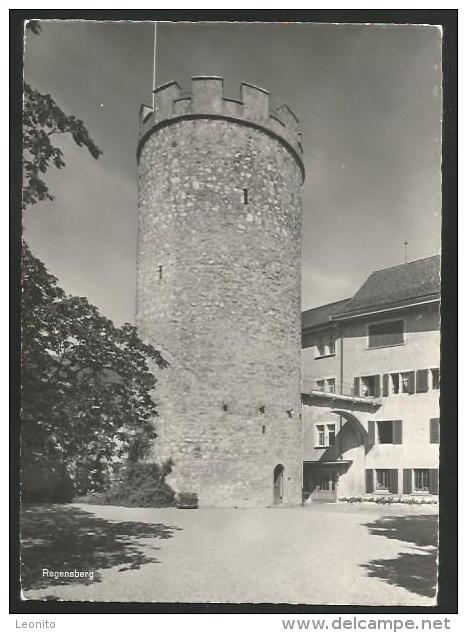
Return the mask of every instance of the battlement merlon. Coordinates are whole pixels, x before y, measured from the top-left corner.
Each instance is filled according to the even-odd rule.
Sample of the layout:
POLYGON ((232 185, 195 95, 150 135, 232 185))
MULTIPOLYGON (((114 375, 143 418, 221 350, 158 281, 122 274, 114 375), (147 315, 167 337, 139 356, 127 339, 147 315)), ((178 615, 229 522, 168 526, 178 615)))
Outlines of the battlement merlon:
POLYGON ((180 85, 175 80, 159 86, 154 90, 154 109, 144 105, 140 108, 140 132, 138 148, 138 159, 145 140, 156 130, 181 120, 202 118, 221 119, 238 122, 258 128, 275 137, 288 147, 298 162, 304 179, 303 152, 297 118, 290 108, 285 104, 276 109, 271 106, 270 93, 260 87, 247 83, 241 83, 240 99, 232 99, 224 97, 223 88, 223 78, 215 76, 198 76, 191 79, 191 93, 183 93, 180 85))

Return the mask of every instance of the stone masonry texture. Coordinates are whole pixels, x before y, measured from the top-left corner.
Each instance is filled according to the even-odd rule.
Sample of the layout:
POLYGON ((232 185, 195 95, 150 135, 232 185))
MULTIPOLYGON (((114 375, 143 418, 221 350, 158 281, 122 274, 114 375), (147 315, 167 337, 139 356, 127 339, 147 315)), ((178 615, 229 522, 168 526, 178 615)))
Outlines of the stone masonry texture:
POLYGON ((155 111, 143 108, 138 156, 139 222, 137 288, 137 325, 141 336, 159 348, 171 367, 156 371, 157 382, 155 395, 160 415, 154 419, 157 435, 153 458, 159 461, 172 456, 175 468, 167 481, 178 491, 194 491, 203 506, 269 506, 274 502, 273 471, 278 464, 283 465, 283 503, 300 504, 302 491, 301 353, 300 287, 302 161, 300 140, 293 115, 288 109, 271 112, 268 93, 258 88, 242 84, 242 101, 224 100, 220 78, 194 78, 190 96, 181 96, 179 86, 173 82, 157 90, 155 111))

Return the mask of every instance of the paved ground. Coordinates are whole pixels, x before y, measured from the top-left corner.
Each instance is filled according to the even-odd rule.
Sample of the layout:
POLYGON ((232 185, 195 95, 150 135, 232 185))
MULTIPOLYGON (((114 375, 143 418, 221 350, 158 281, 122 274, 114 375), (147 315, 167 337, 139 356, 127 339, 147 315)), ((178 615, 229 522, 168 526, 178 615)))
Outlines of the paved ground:
POLYGON ((245 602, 383 605, 432 605, 435 601, 436 571, 436 506, 379 506, 375 504, 324 504, 295 508, 179 510, 174 508, 154 509, 73 504, 65 506, 26 506, 22 518, 24 598, 29 599, 183 602, 245 602), (82 579, 55 580, 42 577, 42 567, 58 571, 62 569, 95 570, 93 582, 82 579))

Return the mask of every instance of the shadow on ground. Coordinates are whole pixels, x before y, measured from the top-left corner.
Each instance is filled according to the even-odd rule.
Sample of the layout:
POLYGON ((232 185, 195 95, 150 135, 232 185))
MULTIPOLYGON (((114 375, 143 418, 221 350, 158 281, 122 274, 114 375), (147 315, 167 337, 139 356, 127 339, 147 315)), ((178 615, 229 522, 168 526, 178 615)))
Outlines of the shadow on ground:
POLYGON ((179 528, 159 523, 155 524, 135 522, 109 522, 90 513, 68 505, 24 505, 21 514, 21 574, 23 590, 34 589, 73 583, 86 584, 101 581, 97 570, 118 566, 120 572, 138 568, 145 564, 161 562, 151 554, 160 548, 154 546, 153 539, 170 539, 179 528), (94 571, 94 578, 56 578, 43 577, 43 568, 55 571, 63 570, 94 571))
POLYGON ((436 596, 437 572, 437 541, 438 521, 436 515, 417 515, 413 516, 390 516, 382 517, 374 522, 365 524, 371 534, 414 544, 414 553, 400 553, 396 559, 378 559, 362 565, 368 572, 369 576, 379 578, 390 584, 402 587, 421 596, 432 597, 436 596))

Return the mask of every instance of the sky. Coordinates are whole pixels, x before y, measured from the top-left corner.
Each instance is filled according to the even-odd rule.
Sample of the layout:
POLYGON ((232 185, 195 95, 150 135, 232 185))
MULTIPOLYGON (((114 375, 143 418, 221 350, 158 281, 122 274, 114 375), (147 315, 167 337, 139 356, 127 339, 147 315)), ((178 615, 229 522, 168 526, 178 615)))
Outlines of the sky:
MULTIPOLYGON (((404 263, 404 241, 408 241, 408 262, 440 252, 441 194, 441 32, 437 27, 416 25, 158 23, 156 76, 158 85, 174 79, 187 86, 192 75, 222 75, 226 96, 238 96, 242 80, 266 88, 278 103, 287 103, 299 118, 303 139, 306 178, 303 190, 302 274, 302 309, 351 297, 372 271, 404 263)), ((66 113, 81 117, 103 154, 97 161, 64 136, 54 138, 65 154, 66 168, 48 170, 46 180, 56 200, 39 204, 26 211, 23 220, 27 242, 67 292, 86 297, 117 324, 134 321, 136 284, 137 198, 136 157, 140 104, 151 104, 154 28, 149 22, 43 22, 40 36, 28 32, 25 49, 25 80, 40 92, 49 93, 66 113)))

